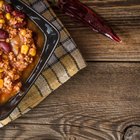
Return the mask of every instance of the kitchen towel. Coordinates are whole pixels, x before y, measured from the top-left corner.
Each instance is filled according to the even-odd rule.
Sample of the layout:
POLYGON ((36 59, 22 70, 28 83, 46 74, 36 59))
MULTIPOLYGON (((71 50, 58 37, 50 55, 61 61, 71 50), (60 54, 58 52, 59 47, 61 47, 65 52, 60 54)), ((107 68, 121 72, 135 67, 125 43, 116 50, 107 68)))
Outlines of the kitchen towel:
POLYGON ((22 0, 28 4, 35 10, 43 16, 53 24, 59 31, 61 36, 60 41, 54 53, 50 59, 46 67, 28 93, 20 103, 16 109, 10 114, 10 116, 0 122, 0 127, 2 127, 12 121, 21 116, 33 108, 37 105, 43 100, 52 92, 56 89, 63 84, 73 76, 80 70, 84 68, 86 65, 84 60, 76 45, 67 30, 54 13, 47 1, 48 0, 22 0))

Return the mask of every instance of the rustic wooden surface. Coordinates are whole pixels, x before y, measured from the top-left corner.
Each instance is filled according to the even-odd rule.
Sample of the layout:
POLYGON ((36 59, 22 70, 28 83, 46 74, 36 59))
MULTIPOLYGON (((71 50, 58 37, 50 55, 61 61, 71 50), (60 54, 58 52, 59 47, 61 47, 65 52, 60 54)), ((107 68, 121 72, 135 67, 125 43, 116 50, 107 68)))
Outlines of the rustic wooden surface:
POLYGON ((89 29, 81 24, 72 21, 72 20, 56 10, 58 15, 69 31, 81 50, 85 58, 88 62, 88 67, 83 70, 47 98, 37 107, 25 115, 0 130, 0 139, 5 140, 140 140, 140 66, 140 0, 103 0, 105 1, 97 0, 82 0, 88 5, 102 15, 121 37, 124 42, 121 44, 117 44, 98 34, 93 32, 89 29))

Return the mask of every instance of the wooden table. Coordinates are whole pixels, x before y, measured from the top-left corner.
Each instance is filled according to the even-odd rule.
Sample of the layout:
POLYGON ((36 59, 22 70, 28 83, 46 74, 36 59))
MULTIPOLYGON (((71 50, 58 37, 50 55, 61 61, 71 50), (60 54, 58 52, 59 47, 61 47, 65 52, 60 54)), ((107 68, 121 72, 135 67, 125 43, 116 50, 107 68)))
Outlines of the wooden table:
POLYGON ((55 10, 60 18, 71 34, 78 46, 87 62, 88 67, 83 70, 52 94, 37 107, 25 115, 0 130, 0 139, 5 140, 140 140, 140 62, 140 0, 83 0, 87 5, 94 9, 105 18, 122 39, 123 43, 119 44, 115 43, 100 35, 91 31, 91 30, 83 25, 73 21, 69 18, 58 11, 55 10))

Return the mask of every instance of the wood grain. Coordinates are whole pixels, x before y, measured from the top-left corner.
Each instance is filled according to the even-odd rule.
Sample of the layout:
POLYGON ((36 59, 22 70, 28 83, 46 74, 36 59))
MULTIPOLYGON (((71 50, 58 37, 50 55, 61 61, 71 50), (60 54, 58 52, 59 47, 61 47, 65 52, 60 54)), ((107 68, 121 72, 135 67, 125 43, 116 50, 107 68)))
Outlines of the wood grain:
POLYGON ((101 35, 92 31, 92 30, 82 24, 75 22, 70 18, 61 13, 59 10, 54 9, 56 13, 69 31, 80 49, 87 61, 140 61, 140 8, 140 0, 80 0, 83 2, 87 5, 89 6, 102 16, 106 21, 114 30, 121 38, 123 42, 121 44, 113 42, 101 35))
POLYGON ((28 113, 0 130, 0 140, 140 140, 140 85, 140 40, 140 0, 81 0, 93 9, 103 17, 107 21, 123 40, 123 43, 119 44, 111 41, 99 34, 91 31, 90 29, 82 24, 75 22, 71 19, 63 14, 56 8, 55 11, 71 34, 84 56, 88 63, 88 67, 77 75, 47 98, 38 106, 28 113))
POLYGON ((132 126, 127 128, 124 136, 124 140, 140 140, 140 126, 132 126))
POLYGON ((102 62, 96 62, 94 63, 88 63, 88 67, 82 71, 52 94, 47 98, 37 107, 28 113, 0 130, 0 139, 5 140, 122 140, 122 138, 126 138, 123 140, 135 140, 131 138, 138 137, 139 139, 139 129, 138 125, 140 125, 140 97, 139 93, 140 89, 139 82, 140 84, 140 67, 139 63, 118 63, 114 62, 110 63, 102 62), (129 127, 137 124, 137 130, 135 126, 133 131, 137 133, 131 133, 133 130, 133 128, 131 127, 131 131, 129 127))

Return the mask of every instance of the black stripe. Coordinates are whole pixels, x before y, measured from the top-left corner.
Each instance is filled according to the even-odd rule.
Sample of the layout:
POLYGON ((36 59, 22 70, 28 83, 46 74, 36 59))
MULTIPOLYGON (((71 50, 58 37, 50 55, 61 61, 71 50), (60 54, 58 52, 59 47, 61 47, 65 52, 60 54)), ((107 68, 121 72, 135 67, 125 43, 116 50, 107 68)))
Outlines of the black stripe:
POLYGON ((28 109, 32 110, 33 108, 32 107, 28 107, 28 109))
POLYGON ((44 97, 41 91, 38 86, 34 83, 34 85, 41 96, 42 97, 44 97))
POLYGON ((11 116, 11 114, 7 117, 9 117, 12 122, 13 120, 11 116))
POLYGON ((49 83, 43 74, 41 72, 41 75, 48 85, 51 91, 53 91, 53 90, 50 85, 49 83))
MULTIPOLYGON (((56 72, 55 72, 51 66, 49 66, 49 67, 55 75, 57 79, 60 84, 64 84, 59 80, 59 77, 58 77, 56 72)), ((58 60, 58 62, 59 62, 59 61, 58 60)))
POLYGON ((22 111, 20 110, 19 106, 17 106, 18 112, 19 110, 20 115, 22 115, 22 111))
POLYGON ((59 24, 60 29, 59 27, 59 32, 62 32, 64 28, 64 26, 60 25, 56 18, 54 18, 51 20, 50 21, 57 29, 58 27, 52 22, 56 22, 55 21, 59 24))

